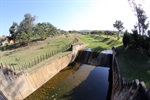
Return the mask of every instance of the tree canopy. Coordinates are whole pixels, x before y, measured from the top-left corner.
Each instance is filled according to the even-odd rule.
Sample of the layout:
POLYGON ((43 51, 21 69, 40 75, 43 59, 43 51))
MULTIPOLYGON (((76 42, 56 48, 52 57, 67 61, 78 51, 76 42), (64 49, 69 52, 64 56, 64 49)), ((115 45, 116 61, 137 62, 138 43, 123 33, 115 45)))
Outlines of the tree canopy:
POLYGON ((40 23, 34 24, 34 22, 36 19, 36 17, 31 15, 32 14, 26 14, 25 13, 24 18, 20 23, 20 24, 15 23, 17 22, 13 22, 12 26, 10 26, 9 31, 13 40, 17 40, 18 42, 22 42, 29 43, 31 40, 36 39, 45 39, 49 36, 54 36, 59 34, 56 27, 55 27, 51 24, 48 22, 49 23, 42 22, 44 23, 40 23))
POLYGON ((134 13, 137 18, 137 23, 138 21, 137 25, 134 26, 137 27, 138 27, 139 34, 145 35, 145 31, 147 30, 149 26, 149 22, 147 22, 148 17, 147 16, 141 4, 137 4, 135 0, 128 0, 128 1, 130 5, 133 10, 134 13))
POLYGON ((120 38, 119 33, 120 32, 124 29, 123 22, 120 21, 122 20, 116 20, 114 24, 112 25, 119 31, 117 35, 118 40, 120 38))

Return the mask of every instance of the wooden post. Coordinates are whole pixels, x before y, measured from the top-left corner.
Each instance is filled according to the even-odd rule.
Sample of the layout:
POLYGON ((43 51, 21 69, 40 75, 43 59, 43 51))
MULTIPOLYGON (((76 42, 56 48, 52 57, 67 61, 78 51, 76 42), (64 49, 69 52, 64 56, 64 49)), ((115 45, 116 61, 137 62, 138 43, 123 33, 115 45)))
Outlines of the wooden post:
POLYGON ((33 67, 34 65, 34 61, 32 59, 31 64, 33 67))
POLYGON ((48 57, 47 56, 47 52, 46 55, 46 60, 48 57))
POLYGON ((3 64, 1 62, 1 66, 3 69, 3 64))
POLYGON ((37 63, 39 63, 39 57, 37 57, 37 63))
POLYGON ((40 62, 42 62, 42 56, 40 54, 40 62))
POLYGON ((19 64, 18 66, 18 70, 21 70, 19 64))
POLYGON ((27 69, 26 63, 25 62, 24 67, 27 69))
POLYGON ((24 70, 24 65, 22 65, 22 70, 24 70))
POLYGON ((36 59, 34 57, 34 63, 36 66, 36 59))
POLYGON ((9 64, 10 69, 12 70, 11 64, 9 64))
POLYGON ((48 59, 50 57, 50 53, 48 53, 48 59))
POLYGON ((8 68, 6 64, 5 62, 5 67, 8 68))
POLYGON ((52 55, 50 56, 53 56, 53 52, 52 50, 52 55))
POLYGON ((31 65, 29 61, 29 68, 31 68, 31 65))
POLYGON ((15 71, 15 68, 13 64, 12 66, 14 71, 15 71))

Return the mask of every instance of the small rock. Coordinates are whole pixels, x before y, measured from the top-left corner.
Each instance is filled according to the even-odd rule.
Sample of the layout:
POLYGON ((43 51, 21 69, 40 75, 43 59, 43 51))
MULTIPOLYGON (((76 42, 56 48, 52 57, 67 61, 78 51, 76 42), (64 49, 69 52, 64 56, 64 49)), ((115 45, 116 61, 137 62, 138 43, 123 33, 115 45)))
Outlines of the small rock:
POLYGON ((56 98, 52 99, 55 100, 56 100, 56 98))
POLYGON ((52 95, 52 99, 54 96, 55 95, 52 95))

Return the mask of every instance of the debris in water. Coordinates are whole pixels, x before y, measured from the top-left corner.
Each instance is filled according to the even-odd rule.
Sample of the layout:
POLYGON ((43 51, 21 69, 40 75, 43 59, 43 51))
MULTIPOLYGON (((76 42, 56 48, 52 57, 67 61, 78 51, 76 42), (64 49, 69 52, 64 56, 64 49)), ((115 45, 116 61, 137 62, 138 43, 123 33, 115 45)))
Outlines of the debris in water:
POLYGON ((56 98, 52 99, 55 100, 56 100, 56 98))
POLYGON ((52 99, 54 96, 55 95, 52 95, 52 99))

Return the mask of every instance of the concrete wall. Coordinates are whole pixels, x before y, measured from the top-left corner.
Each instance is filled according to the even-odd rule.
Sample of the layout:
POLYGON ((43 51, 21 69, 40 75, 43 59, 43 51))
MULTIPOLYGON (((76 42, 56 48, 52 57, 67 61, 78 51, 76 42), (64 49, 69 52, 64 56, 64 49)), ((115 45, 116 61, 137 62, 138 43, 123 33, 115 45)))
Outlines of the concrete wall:
POLYGON ((29 73, 27 72, 21 72, 19 73, 10 71, 9 70, 7 74, 4 74, 4 68, 0 70, 0 89, 4 95, 5 95, 8 100, 21 100, 25 98, 41 86, 45 83, 55 75, 61 70, 67 66, 68 64, 74 60, 76 55, 78 51, 86 46, 86 44, 74 44, 72 48, 74 49, 65 55, 54 59, 48 63, 37 69, 29 73))

